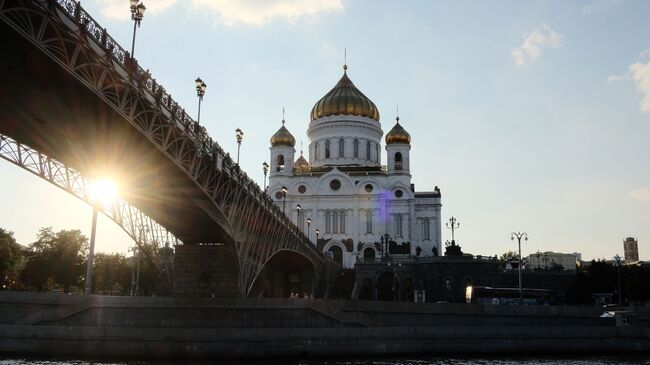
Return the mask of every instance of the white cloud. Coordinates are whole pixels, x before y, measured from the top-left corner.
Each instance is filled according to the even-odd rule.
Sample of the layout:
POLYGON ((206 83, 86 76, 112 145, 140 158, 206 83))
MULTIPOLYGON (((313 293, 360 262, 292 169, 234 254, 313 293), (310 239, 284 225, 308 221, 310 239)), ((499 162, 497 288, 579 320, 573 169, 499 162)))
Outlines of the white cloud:
POLYGON ((626 74, 616 75, 609 75, 607 79, 607 82, 610 83, 616 82, 624 80, 631 80, 631 75, 628 73, 624 73, 626 74))
POLYGON ((260 26, 268 22, 274 18, 284 18, 290 21, 303 17, 313 17, 321 13, 335 11, 339 11, 343 9, 342 0, 191 0, 191 3, 194 8, 200 8, 213 12, 221 22, 227 25, 232 26, 239 23, 260 26))
POLYGON ((641 59, 644 59, 650 57, 650 49, 647 49, 643 51, 639 54, 639 58, 641 59))
MULTIPOLYGON (((125 20, 130 20, 130 5, 128 0, 98 0, 103 15, 110 19, 125 20)), ((151 0, 147 1, 143 1, 146 7, 145 15, 151 13, 156 14, 164 11, 176 4, 177 0, 151 0)))
POLYGON ((634 63, 629 66, 629 71, 632 77, 636 84, 637 88, 643 95, 640 104, 640 108, 642 112, 650 113, 650 62, 646 63, 634 63))
POLYGON ((648 188, 641 188, 643 189, 636 190, 629 193, 629 196, 633 199, 642 202, 650 202, 650 189, 648 188))
POLYGON ((563 35, 553 30, 546 24, 542 23, 541 25, 525 36, 523 43, 512 51, 512 56, 517 66, 522 66, 528 62, 534 62, 541 54, 543 49, 548 48, 558 49, 561 45, 563 35))

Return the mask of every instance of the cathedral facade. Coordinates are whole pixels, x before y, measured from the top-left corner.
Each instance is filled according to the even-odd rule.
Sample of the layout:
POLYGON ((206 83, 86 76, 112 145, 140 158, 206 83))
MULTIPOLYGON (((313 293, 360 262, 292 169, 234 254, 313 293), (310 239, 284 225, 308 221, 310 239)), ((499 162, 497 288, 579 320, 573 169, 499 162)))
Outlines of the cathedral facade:
POLYGON ((322 252, 329 254, 347 268, 353 268, 357 260, 378 261, 388 256, 398 258, 436 256, 441 254, 441 194, 437 187, 429 191, 418 192, 412 183, 410 165, 411 137, 396 118, 396 122, 385 138, 386 164, 382 166, 382 140, 384 136, 377 107, 351 81, 344 65, 344 74, 335 86, 313 106, 307 135, 309 141, 307 159, 302 150, 296 159, 295 139, 284 124, 271 138, 269 186, 266 191, 276 203, 322 252))

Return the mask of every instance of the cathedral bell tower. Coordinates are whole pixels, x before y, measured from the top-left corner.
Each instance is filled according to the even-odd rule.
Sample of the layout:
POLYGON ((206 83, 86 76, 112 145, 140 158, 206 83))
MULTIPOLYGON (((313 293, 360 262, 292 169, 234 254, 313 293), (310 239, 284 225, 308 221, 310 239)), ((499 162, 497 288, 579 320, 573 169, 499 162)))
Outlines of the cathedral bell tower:
POLYGON ((281 128, 271 137, 270 158, 271 162, 270 169, 270 177, 277 176, 291 176, 293 172, 293 168, 295 151, 295 139, 285 126, 285 121, 283 118, 281 128))
POLYGON ((387 134, 385 138, 387 155, 387 171, 389 175, 397 175, 401 174, 410 175, 410 145, 411 137, 407 131, 399 124, 399 117, 396 117, 396 123, 392 129, 387 134))

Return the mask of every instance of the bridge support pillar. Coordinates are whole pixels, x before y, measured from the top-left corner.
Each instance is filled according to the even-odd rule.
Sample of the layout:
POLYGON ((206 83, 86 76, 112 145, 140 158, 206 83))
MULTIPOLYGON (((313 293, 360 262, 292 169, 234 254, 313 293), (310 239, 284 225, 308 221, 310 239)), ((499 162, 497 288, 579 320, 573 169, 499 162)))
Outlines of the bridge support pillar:
POLYGON ((238 261, 235 251, 226 245, 183 245, 175 247, 173 278, 173 296, 202 296, 225 297, 236 297, 241 296, 238 261))

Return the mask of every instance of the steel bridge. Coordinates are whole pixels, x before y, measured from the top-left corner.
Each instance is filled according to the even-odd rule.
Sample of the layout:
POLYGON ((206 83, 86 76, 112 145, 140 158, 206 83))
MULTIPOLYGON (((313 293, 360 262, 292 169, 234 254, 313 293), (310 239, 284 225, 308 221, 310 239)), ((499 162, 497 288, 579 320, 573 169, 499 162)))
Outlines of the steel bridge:
POLYGON ((266 264, 276 256, 297 255, 311 265, 317 283, 328 261, 260 188, 206 132, 205 128, 196 123, 154 78, 137 63, 75 0, 0 0, 0 39, 4 48, 2 59, 3 73, 0 83, 0 156, 89 203, 87 182, 102 170, 110 170, 127 182, 120 201, 102 211, 139 244, 146 242, 157 248, 167 245, 197 245, 205 243, 220 243, 228 246, 236 263, 239 293, 247 296, 266 264))

